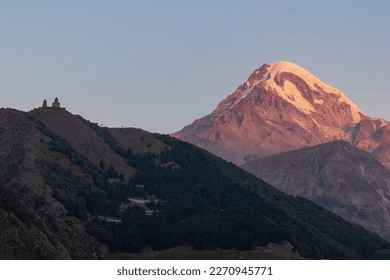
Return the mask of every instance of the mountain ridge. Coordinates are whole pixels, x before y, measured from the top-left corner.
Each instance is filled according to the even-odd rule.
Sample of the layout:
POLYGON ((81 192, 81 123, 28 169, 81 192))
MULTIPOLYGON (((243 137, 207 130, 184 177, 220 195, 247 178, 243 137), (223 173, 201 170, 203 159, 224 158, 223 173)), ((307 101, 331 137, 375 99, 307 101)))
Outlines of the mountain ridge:
POLYGON ((361 150, 342 140, 338 140, 319 145, 281 153, 246 163, 241 167, 279 189, 291 195, 304 197, 341 216, 349 221, 360 224, 390 240, 390 172, 376 159, 370 153, 361 150))
POLYGON ((265 64, 253 72, 245 83, 239 86, 236 91, 220 102, 214 111, 186 126, 181 130, 170 135, 174 137, 192 143, 209 151, 227 160, 239 165, 251 160, 283 152, 316 145, 335 140, 341 139, 352 143, 356 146, 373 153, 383 164, 390 168, 390 138, 389 134, 390 126, 389 122, 382 122, 381 130, 383 138, 379 139, 366 123, 374 124, 381 120, 372 118, 366 115, 350 100, 340 91, 322 82, 316 77, 298 65, 284 61, 272 64, 265 64), (365 138, 359 142, 354 139, 365 138), (378 150, 386 152, 385 156, 378 150))
POLYGON ((0 237, 3 258, 45 259, 54 258, 91 259, 104 258, 117 252, 139 252, 147 245, 156 251, 188 245, 198 250, 236 248, 244 251, 258 245, 265 246, 269 243, 279 243, 289 242, 301 256, 308 258, 332 258, 355 259, 368 258, 379 250, 389 248, 389 244, 378 236, 357 225, 347 223, 341 218, 304 199, 288 196, 232 164, 226 162, 195 146, 164 135, 154 134, 130 128, 120 129, 116 131, 90 122, 63 110, 41 108, 39 112, 26 112, 0 109, 0 161, 2 165, 0 190, 17 201, 12 203, 17 214, 13 216, 7 200, 0 199, 0 215, 15 217, 2 225, 2 232, 9 233, 0 237), (131 174, 121 174, 115 167, 116 161, 110 161, 112 152, 118 155, 129 167, 125 172, 137 171, 131 174), (101 158, 92 157, 91 146, 98 145, 111 152, 98 154, 101 158), (23 242, 14 242, 11 229, 17 222, 23 242), (75 132, 65 126, 73 122, 83 137, 75 142, 75 132), (56 122, 56 128, 50 127, 50 121, 57 118, 65 118, 56 122), (30 225, 26 224, 26 217, 36 217, 30 225), (31 246, 41 250, 24 251, 25 246, 31 246), (82 145, 83 141, 92 141, 89 145, 82 145))

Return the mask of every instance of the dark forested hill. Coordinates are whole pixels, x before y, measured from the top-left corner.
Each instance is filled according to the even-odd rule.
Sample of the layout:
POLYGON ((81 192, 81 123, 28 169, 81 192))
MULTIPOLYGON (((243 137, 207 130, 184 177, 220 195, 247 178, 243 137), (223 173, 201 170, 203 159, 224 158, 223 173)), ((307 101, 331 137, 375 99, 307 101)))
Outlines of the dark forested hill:
POLYGON ((152 134, 135 128, 111 129, 99 126, 62 109, 48 108, 34 110, 28 113, 6 109, 0 109, 0 190, 2 195, 0 200, 1 258, 67 258, 82 259, 105 258, 108 252, 139 252, 148 245, 154 250, 160 250, 189 245, 197 250, 227 249, 248 250, 258 245, 265 246, 270 243, 290 243, 301 256, 309 258, 356 259, 368 258, 382 250, 390 247, 384 240, 361 227, 346 222, 341 218, 307 200, 286 195, 237 167, 192 145, 164 135, 152 134))

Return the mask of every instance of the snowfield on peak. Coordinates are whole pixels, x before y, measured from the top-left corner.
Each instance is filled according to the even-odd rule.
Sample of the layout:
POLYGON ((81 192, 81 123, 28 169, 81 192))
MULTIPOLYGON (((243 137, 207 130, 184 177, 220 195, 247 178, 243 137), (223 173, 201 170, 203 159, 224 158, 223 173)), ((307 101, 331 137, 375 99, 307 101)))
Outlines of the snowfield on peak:
POLYGON ((237 106, 244 99, 252 97, 254 95, 261 95, 266 92, 270 92, 278 96, 292 105, 304 115, 309 116, 318 111, 318 106, 328 106, 326 101, 330 95, 337 104, 343 104, 347 105, 344 109, 350 111, 351 123, 354 124, 360 122, 365 114, 350 100, 339 90, 321 81, 308 71, 294 63, 285 61, 280 61, 272 64, 266 64, 254 71, 247 81, 238 88, 234 93, 229 96, 218 105, 214 112, 230 111, 237 106), (307 91, 302 93, 302 88, 307 91))
MULTIPOLYGON (((313 91, 319 92, 322 94, 330 94, 338 96, 338 102, 347 104, 350 108, 351 113, 354 123, 360 122, 362 111, 339 90, 323 82, 306 70, 298 65, 291 62, 284 61, 280 61, 275 63, 262 65, 268 67, 267 72, 258 80, 250 81, 248 80, 244 85, 248 88, 244 91, 239 91, 234 106, 242 99, 248 96, 256 86, 261 85, 268 90, 273 91, 282 98, 293 105, 304 114, 309 115, 317 110, 312 105, 324 105, 324 100, 321 98, 315 98, 312 102, 303 96, 301 91, 297 87, 296 85, 288 80, 284 81, 283 85, 277 84, 282 82, 281 75, 283 73, 290 73, 302 79, 309 87, 313 91)), ((261 68, 254 72, 254 74, 259 73, 261 68)))
POLYGON ((386 166, 390 166, 390 145, 386 144, 390 135, 390 126, 382 125, 365 114, 345 95, 339 90, 323 82, 308 71, 294 63, 283 61, 264 65, 252 72, 248 79, 226 98, 220 102, 214 111, 171 135, 206 149, 215 154, 237 164, 241 164, 247 161, 277 153, 312 146, 339 139, 345 140, 358 147, 373 153, 386 166))

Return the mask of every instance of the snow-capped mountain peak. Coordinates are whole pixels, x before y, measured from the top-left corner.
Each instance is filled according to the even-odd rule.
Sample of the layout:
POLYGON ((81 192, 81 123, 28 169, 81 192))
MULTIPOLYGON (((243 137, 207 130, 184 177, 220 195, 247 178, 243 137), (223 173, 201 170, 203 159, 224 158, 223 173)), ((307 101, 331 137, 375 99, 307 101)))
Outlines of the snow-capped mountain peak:
POLYGON ((337 102, 346 104, 349 108, 352 119, 356 123, 360 121, 363 114, 360 109, 339 90, 321 81, 315 76, 308 71, 298 65, 291 62, 283 61, 270 64, 266 64, 254 71, 247 81, 237 89, 237 91, 229 97, 226 101, 219 104, 217 111, 227 109, 231 109, 243 99, 253 94, 255 89, 258 95, 266 91, 272 92, 291 104, 304 114, 309 115, 316 111, 316 107, 320 105, 324 105, 327 95, 333 95, 333 99, 336 98, 337 102))
POLYGON ((246 82, 239 86, 236 91, 220 102, 215 110, 210 114, 194 122, 173 135, 179 138, 203 147, 216 154, 236 163, 242 163, 255 157, 260 157, 280 152, 308 146, 311 146, 338 139, 352 141, 354 127, 363 120, 370 119, 360 109, 339 90, 323 82, 308 71, 294 63, 283 61, 270 64, 265 64, 253 72, 249 77, 246 82))
MULTIPOLYGON (((281 97, 282 97, 288 101, 293 101, 293 104, 305 112, 315 111, 311 103, 302 94, 301 90, 294 84, 289 81, 285 81, 284 88, 276 83, 281 80, 280 76, 284 73, 290 73, 299 77, 309 86, 311 90, 320 92, 321 93, 337 95, 339 103, 344 103, 350 106, 352 116, 355 122, 361 121, 360 113, 362 113, 358 107, 351 101, 339 90, 322 82, 315 76, 303 68, 291 62, 282 61, 271 64, 268 75, 271 77, 267 80, 272 87, 276 88, 281 97), (294 98, 298 100, 294 103, 294 98)), ((324 105, 324 101, 322 96, 313 99, 314 104, 324 105)))

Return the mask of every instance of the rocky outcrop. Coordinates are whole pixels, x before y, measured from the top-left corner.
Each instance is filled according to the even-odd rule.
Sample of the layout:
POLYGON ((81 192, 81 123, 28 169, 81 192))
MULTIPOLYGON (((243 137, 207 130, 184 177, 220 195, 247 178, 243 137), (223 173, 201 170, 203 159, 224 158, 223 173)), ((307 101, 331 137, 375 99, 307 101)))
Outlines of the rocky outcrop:
POLYGON ((368 119, 362 121, 357 124, 353 131, 352 138, 352 143, 357 147, 366 151, 370 152, 374 156, 384 165, 390 170, 390 123, 384 120, 378 119, 368 119))

